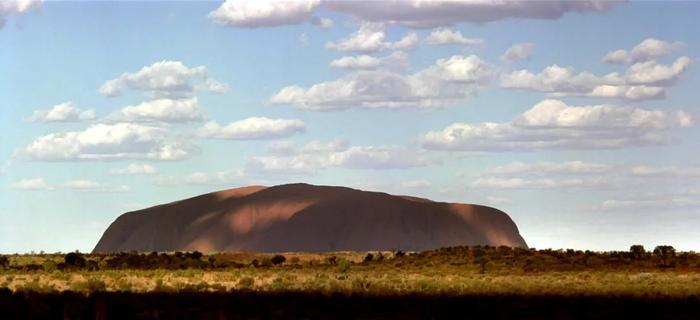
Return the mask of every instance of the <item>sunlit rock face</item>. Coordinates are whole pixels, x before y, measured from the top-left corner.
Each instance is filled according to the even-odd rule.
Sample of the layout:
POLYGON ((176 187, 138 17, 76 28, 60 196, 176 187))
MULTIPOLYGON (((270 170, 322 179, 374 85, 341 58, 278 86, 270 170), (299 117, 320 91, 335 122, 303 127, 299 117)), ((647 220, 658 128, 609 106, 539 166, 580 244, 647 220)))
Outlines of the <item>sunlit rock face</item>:
POLYGON ((477 245, 527 247, 514 223, 506 213, 490 207, 466 204, 435 202, 426 199, 357 190, 343 187, 317 186, 305 184, 290 184, 271 187, 253 186, 220 191, 124 214, 119 217, 108 227, 93 252, 198 250, 204 252, 241 251, 274 252, 304 251, 311 252, 354 250, 358 251, 383 250, 427 250, 446 246, 477 245))

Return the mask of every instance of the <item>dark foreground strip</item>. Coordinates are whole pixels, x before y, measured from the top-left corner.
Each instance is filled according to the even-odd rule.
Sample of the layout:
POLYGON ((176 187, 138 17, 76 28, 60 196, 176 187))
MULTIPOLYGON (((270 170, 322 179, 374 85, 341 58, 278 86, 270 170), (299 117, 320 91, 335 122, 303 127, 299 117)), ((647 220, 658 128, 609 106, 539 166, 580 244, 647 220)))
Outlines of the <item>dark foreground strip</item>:
POLYGON ((617 297, 502 296, 426 296, 410 295, 406 296, 350 295, 329 295, 292 292, 280 293, 258 293, 252 292, 216 293, 97 293, 87 296, 76 293, 13 293, 6 289, 0 289, 0 319, 398 319, 675 319, 700 319, 700 299, 696 297, 681 299, 665 299, 617 297))

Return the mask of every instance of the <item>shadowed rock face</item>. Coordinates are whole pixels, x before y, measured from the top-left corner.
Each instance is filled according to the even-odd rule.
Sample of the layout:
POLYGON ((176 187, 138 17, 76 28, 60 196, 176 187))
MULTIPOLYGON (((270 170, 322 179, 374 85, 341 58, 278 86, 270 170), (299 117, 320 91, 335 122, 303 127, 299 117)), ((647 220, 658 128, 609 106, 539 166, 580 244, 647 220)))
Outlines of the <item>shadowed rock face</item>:
POLYGON ((480 245, 526 247, 526 243, 520 235, 516 226, 506 213, 496 209, 477 205, 435 202, 425 199, 370 192, 341 187, 319 186, 304 184, 290 184, 271 187, 255 186, 226 190, 123 214, 114 221, 104 233, 93 252, 197 250, 203 252, 240 251, 275 252, 302 251, 310 252, 351 250, 358 251, 383 250, 426 250, 445 246, 480 245))

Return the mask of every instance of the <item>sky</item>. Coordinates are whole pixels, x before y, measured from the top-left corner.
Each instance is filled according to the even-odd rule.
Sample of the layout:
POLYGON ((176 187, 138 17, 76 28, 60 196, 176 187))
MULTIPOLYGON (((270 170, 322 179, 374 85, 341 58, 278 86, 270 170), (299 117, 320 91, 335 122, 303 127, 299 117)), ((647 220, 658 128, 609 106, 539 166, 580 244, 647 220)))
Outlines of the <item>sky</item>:
POLYGON ((509 213, 530 247, 625 251, 631 245, 672 245, 678 249, 700 251, 700 171, 699 86, 700 35, 697 31, 700 2, 534 1, 340 1, 336 0, 188 2, 0 1, 0 253, 91 251, 108 225, 122 213, 227 188, 304 182, 427 197, 434 200, 489 205, 509 213))

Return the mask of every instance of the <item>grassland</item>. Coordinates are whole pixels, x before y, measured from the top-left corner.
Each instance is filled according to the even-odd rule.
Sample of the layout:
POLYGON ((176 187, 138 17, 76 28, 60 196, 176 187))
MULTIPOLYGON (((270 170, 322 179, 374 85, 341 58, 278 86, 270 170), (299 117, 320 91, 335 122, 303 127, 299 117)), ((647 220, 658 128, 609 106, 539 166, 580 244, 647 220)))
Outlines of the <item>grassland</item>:
MULTIPOLYGON (((692 252, 676 252, 669 247, 660 247, 651 253, 637 247, 628 252, 601 252, 564 251, 483 247, 456 247, 423 252, 340 252, 320 254, 291 253, 275 254, 227 253, 204 255, 197 253, 125 253, 113 255, 50 254, 10 255, 0 259, 0 291, 17 299, 22 297, 60 295, 74 299, 108 295, 113 299, 118 295, 140 296, 159 294, 175 299, 182 299, 175 297, 209 295, 212 302, 225 297, 257 297, 251 301, 262 301, 283 295, 287 300, 310 295, 322 300, 341 297, 370 297, 374 304, 383 299, 440 299, 487 297, 503 303, 502 299, 516 299, 513 306, 523 304, 519 299, 563 299, 567 301, 626 301, 622 305, 634 304, 650 306, 650 302, 672 302, 669 309, 684 312, 673 317, 682 318, 686 315, 700 316, 698 300, 700 296, 700 255, 692 252), (690 309, 677 308, 680 302, 690 309)), ((414 303, 404 301, 401 310, 414 303)))

